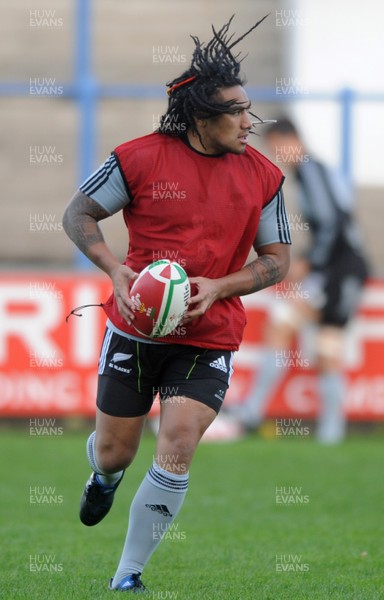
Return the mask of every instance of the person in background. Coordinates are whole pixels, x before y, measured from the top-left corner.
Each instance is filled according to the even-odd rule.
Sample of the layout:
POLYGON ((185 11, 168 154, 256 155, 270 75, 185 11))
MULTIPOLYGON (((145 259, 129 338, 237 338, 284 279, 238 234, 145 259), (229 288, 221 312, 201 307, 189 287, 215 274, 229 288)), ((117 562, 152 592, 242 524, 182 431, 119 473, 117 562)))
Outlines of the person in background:
MULTIPOLYGON (((291 348, 297 335, 307 323, 315 326, 314 365, 318 373, 318 394, 320 405, 316 434, 321 443, 337 443, 343 439, 346 429, 346 421, 343 405, 346 394, 346 381, 343 372, 343 336, 346 326, 355 313, 363 286, 369 272, 362 246, 360 233, 353 216, 353 199, 350 191, 339 175, 307 152, 300 135, 294 124, 287 118, 282 118, 266 128, 264 139, 269 153, 274 161, 287 167, 293 176, 296 187, 295 199, 297 203, 294 213, 296 224, 300 220, 309 234, 306 248, 293 255, 289 272, 284 285, 286 300, 276 300, 267 329, 264 350, 259 368, 252 381, 250 393, 240 407, 239 418, 246 430, 256 430, 264 418, 267 404, 286 371, 277 359, 279 351, 284 356, 297 356, 291 348)), ((294 223, 290 222, 290 229, 294 230, 294 223)))

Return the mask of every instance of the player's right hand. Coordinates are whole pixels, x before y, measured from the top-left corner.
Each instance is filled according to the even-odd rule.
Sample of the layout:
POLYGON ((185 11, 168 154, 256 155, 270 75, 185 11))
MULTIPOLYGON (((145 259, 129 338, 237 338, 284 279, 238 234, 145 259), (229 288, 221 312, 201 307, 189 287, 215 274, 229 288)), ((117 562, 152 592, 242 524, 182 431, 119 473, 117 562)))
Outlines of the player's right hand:
POLYGON ((119 311, 122 317, 131 325, 135 317, 134 314, 135 306, 129 295, 129 291, 134 280, 138 278, 138 273, 134 272, 132 269, 125 265, 118 265, 111 274, 114 289, 114 293, 119 311))

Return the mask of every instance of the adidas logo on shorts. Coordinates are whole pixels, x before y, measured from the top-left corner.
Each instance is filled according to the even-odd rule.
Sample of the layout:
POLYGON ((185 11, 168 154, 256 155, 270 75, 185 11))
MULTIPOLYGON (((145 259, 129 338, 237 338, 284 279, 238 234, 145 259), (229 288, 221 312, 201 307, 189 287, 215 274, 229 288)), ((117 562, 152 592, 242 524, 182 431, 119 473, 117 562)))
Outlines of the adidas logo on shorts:
POLYGON ((224 356, 221 356, 221 357, 215 360, 209 364, 209 366, 220 370, 226 373, 228 372, 228 371, 224 356))

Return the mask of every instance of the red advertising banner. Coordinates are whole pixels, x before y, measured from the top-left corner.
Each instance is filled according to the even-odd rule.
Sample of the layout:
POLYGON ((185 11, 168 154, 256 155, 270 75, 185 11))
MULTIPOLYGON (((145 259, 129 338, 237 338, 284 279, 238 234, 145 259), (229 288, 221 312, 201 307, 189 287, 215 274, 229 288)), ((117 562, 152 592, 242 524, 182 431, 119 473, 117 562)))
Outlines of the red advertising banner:
MULTIPOLYGON (((384 282, 371 280, 365 287, 357 314, 346 330, 343 348, 343 359, 347 381, 347 390, 344 407, 349 420, 371 421, 384 420, 384 282)), ((317 379, 315 371, 309 367, 305 352, 293 349, 288 355, 283 352, 280 358, 277 352, 277 361, 280 367, 285 369, 274 395, 269 402, 267 415, 274 418, 297 417, 308 419, 315 418, 319 410, 319 402, 317 392, 317 379)), ((276 297, 275 289, 271 288, 243 298, 248 320, 243 342, 235 362, 235 374, 225 401, 238 403, 250 393, 253 372, 257 371, 263 349, 263 330, 276 297)), ((310 346, 311 338, 308 339, 296 347, 310 346)))
MULTIPOLYGON (((81 311, 82 317, 72 316, 67 324, 65 318, 78 305, 105 302, 112 288, 106 277, 92 273, 70 274, 25 273, 14 275, 3 273, 0 277, 0 417, 42 417, 74 415, 94 416, 98 356, 105 325, 105 316, 102 308, 88 308, 81 311)), ((345 348, 345 359, 348 387, 345 407, 349 420, 384 420, 384 282, 372 281, 366 287, 358 314, 347 330, 345 348)), ((249 392, 252 376, 258 367, 263 346, 263 328, 269 313, 274 290, 267 290, 244 298, 248 320, 243 344, 235 359, 235 371, 225 403, 239 403, 249 392)), ((317 415, 316 373, 296 359, 293 367, 287 363, 286 372, 268 408, 268 415, 275 417, 298 417, 311 419, 317 415)))
POLYGON ((93 415, 95 410, 96 377, 98 356, 104 329, 105 317, 102 308, 87 308, 82 317, 72 316, 67 324, 65 318, 74 307, 91 303, 100 303, 108 297, 111 287, 107 278, 88 274, 62 274, 58 275, 26 273, 10 277, 4 274, 0 278, 0 415, 16 417, 35 416, 93 415))

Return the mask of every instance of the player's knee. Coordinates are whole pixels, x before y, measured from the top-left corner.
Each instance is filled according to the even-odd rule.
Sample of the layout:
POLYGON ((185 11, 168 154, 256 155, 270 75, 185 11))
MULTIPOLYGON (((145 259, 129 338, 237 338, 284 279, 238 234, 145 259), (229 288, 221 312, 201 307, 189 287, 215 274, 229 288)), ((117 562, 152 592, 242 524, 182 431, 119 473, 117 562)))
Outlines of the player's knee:
POLYGON ((194 452, 186 452, 176 447, 172 448, 167 448, 166 451, 164 449, 156 454, 156 461, 159 466, 163 469, 169 472, 177 474, 183 475, 188 473, 193 453, 194 452))
POLYGON ((131 464, 137 450, 115 442, 103 442, 98 445, 96 452, 97 463, 101 471, 106 474, 113 473, 126 468, 131 464))
POLYGON ((176 431, 164 432, 159 440, 156 460, 161 467, 172 472, 187 472, 195 450, 199 440, 200 436, 197 431, 184 428, 176 431))
POLYGON ((334 327, 328 326, 330 327, 323 327, 320 331, 317 340, 316 348, 317 350, 317 366, 320 371, 332 371, 341 368, 342 364, 343 346, 343 333, 341 328, 334 327))
POLYGON ((273 330, 279 331, 283 328, 287 328, 294 331, 298 330, 302 324, 303 321, 302 316, 302 312, 294 302, 284 301, 273 302, 270 309, 270 329, 273 330))

